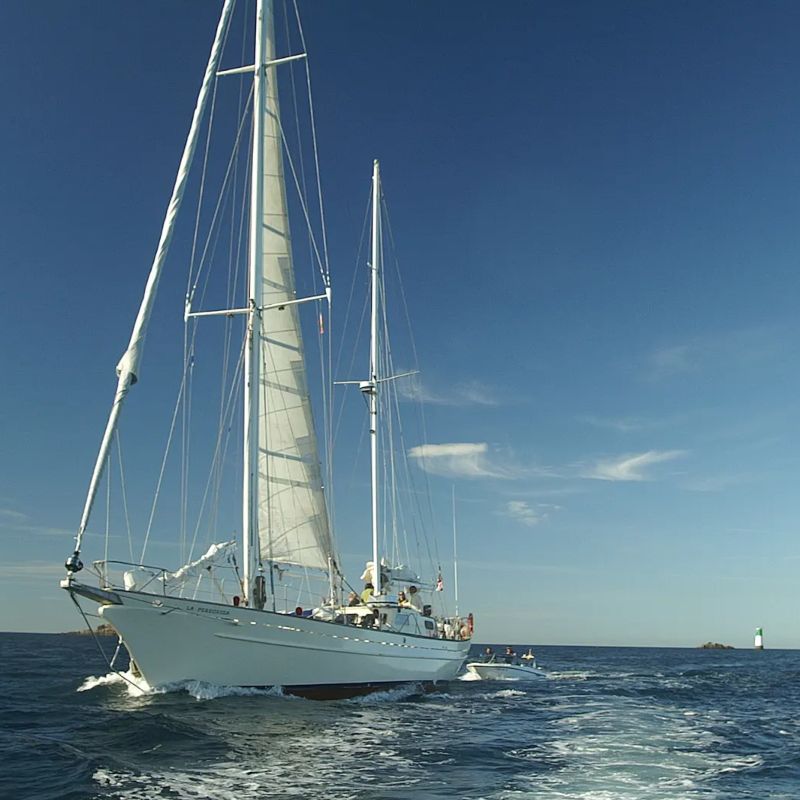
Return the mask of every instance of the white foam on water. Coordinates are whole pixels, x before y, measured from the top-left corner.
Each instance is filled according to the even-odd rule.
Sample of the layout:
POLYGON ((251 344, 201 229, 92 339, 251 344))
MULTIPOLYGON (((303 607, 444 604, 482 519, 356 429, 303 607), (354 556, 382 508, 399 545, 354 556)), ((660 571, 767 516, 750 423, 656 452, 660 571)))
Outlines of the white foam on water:
MULTIPOLYGON (((582 709, 580 703, 561 703, 558 708, 568 713, 551 723, 556 735, 538 744, 513 750, 508 755, 538 763, 544 761, 556 767, 553 771, 531 775, 531 787, 537 800, 683 800, 698 796, 708 800, 722 796, 715 783, 720 776, 758 769, 764 762, 761 756, 730 753, 731 742, 719 734, 720 712, 699 712, 673 706, 652 708, 637 699, 614 697, 582 709)), ((522 796, 526 793, 503 793, 502 797, 522 796)))
MULTIPOLYGON (((632 800, 720 800, 728 796, 715 784, 718 777, 758 769, 764 762, 760 756, 731 754, 729 742, 717 734, 718 715, 685 716, 685 708, 674 706, 653 708, 636 699, 615 697, 597 701, 580 698, 558 704, 569 715, 551 721, 549 733, 540 742, 505 752, 509 758, 531 762, 517 771, 513 782, 480 795, 496 800, 632 800), (550 763, 552 769, 541 770, 541 762, 550 763)), ((397 796, 421 797, 420 788, 440 781, 445 788, 455 761, 446 751, 436 754, 437 773, 424 771, 408 741, 425 746, 427 732, 406 724, 408 709, 383 705, 382 709, 353 710, 352 715, 322 715, 319 725, 270 740, 268 760, 261 755, 238 762, 225 760, 192 768, 151 769, 140 773, 107 767, 96 770, 93 777, 103 795, 120 800, 152 800, 169 797, 173 800, 257 800, 269 797, 296 798, 318 797, 355 800, 368 794, 363 788, 389 774, 397 796)), ((349 701, 359 705, 394 702, 410 695, 397 689, 349 701)), ((524 695, 520 690, 504 689, 484 695, 487 708, 503 706, 495 698, 524 695)), ((458 729, 457 737, 472 736, 469 728, 458 729)), ((427 704, 415 707, 424 712, 427 704)))
POLYGON ((88 676, 75 691, 82 692, 90 691, 99 687, 120 686, 127 691, 128 696, 137 698, 172 693, 186 693, 198 701, 209 701, 227 697, 248 696, 281 697, 290 700, 301 700, 302 698, 284 694, 282 687, 256 688, 218 685, 201 681, 183 681, 169 684, 156 688, 152 687, 142 678, 129 672, 112 672, 102 676, 88 676))
POLYGON ((525 696, 526 694, 525 692, 520 690, 514 689, 503 689, 491 694, 487 697, 500 697, 505 698, 525 696))
POLYGON ((104 676, 90 676, 86 677, 81 685, 77 688, 76 692, 83 692, 91 690, 100 686, 106 686, 124 682, 123 677, 117 673, 110 673, 104 676))
POLYGON ((125 688, 130 697, 140 697, 153 694, 161 694, 165 690, 153 689, 143 678, 135 676, 131 671, 125 672, 111 672, 103 676, 88 676, 75 691, 80 692, 89 691, 99 687, 120 685, 125 688))
POLYGON ((462 675, 461 675, 456 678, 457 680, 462 681, 468 682, 477 681, 481 680, 480 676, 474 673, 468 672, 462 675))
POLYGON ((265 688, 241 687, 218 685, 200 681, 188 681, 171 687, 171 691, 184 691, 198 701, 206 701, 229 697, 249 697, 254 696, 277 697, 294 700, 303 699, 292 695, 286 695, 280 686, 265 688))
POLYGON ((598 677, 598 673, 589 671, 575 670, 569 670, 565 671, 548 671, 545 676, 552 680, 561 680, 584 681, 592 677, 598 677))
POLYGON ((343 702, 359 705, 373 705, 377 704, 397 702, 423 693, 422 687, 418 684, 405 684, 388 690, 372 692, 368 694, 347 699, 343 702))

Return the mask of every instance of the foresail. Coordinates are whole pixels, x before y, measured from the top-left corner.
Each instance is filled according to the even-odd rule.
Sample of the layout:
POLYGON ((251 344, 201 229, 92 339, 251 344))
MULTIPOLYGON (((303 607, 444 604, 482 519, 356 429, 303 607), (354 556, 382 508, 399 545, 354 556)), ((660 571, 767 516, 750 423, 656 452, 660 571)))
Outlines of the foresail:
MULTIPOLYGON (((308 391, 298 306, 289 306, 283 309, 264 309, 261 326, 258 431, 258 532, 262 559, 326 569, 333 554, 329 523, 322 485, 319 456, 308 391)), ((264 126, 263 279, 257 301, 261 308, 295 298, 295 290, 287 209, 277 91, 275 83, 276 66, 268 72, 264 126)), ((274 40, 270 32, 267 57, 274 59, 274 40)))

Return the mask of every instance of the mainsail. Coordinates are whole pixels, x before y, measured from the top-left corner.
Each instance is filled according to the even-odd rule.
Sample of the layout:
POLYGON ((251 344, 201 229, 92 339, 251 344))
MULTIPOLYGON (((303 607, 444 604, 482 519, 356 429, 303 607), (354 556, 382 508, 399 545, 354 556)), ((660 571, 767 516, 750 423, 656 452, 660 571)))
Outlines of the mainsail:
MULTIPOLYGON (((275 67, 267 68, 266 113, 263 124, 264 146, 262 258, 263 281, 256 295, 256 304, 264 309, 261 323, 259 356, 257 527, 261 558, 266 561, 278 561, 314 568, 328 569, 333 550, 328 517, 322 485, 319 456, 308 391, 298 307, 265 308, 296 299, 283 165, 283 152, 275 67)), ((270 23, 267 48, 267 60, 274 60, 274 34, 270 23)))

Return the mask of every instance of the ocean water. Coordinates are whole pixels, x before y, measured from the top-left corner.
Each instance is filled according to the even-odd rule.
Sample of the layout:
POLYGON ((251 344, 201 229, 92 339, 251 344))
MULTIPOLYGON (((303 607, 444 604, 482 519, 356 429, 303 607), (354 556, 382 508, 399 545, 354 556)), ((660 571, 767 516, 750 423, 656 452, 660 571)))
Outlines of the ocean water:
MULTIPOLYGON (((772 651, 554 647, 533 645, 548 678, 531 684, 456 680, 435 693, 419 694, 403 689, 349 701, 323 702, 284 697, 277 693, 192 684, 177 692, 132 696, 126 683, 107 673, 91 638, 65 635, 0 634, 0 797, 27 800, 75 800, 79 798, 248 800, 252 798, 313 798, 401 800, 421 798, 636 800, 800 798, 800 651, 772 651)), ((114 640, 106 639, 103 645, 113 651, 114 640)))

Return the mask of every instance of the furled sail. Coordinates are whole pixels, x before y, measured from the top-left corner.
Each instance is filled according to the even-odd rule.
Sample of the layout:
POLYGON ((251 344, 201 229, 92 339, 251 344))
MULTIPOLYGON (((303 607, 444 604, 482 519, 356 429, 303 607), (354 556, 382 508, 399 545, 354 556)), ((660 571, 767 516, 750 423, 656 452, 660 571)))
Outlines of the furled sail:
MULTIPOLYGON (((263 311, 261 326, 258 426, 258 534, 262 559, 326 569, 333 554, 328 516, 323 491, 317 443, 308 392, 298 305, 263 311)), ((266 109, 264 124, 263 279, 256 302, 261 307, 296 299, 284 175, 281 132, 276 81, 277 67, 270 67, 267 74, 266 109)), ((274 35, 270 28, 267 52, 268 60, 274 59, 274 35)))

